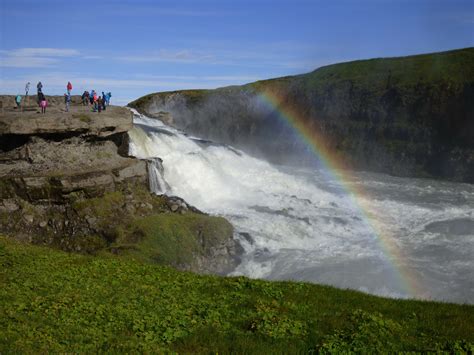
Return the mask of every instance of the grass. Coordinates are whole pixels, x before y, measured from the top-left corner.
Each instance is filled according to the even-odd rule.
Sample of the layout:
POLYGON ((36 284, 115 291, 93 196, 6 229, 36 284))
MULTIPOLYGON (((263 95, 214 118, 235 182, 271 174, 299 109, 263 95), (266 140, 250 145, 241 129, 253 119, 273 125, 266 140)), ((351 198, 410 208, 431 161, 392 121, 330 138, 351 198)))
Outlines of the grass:
POLYGON ((197 275, 168 268, 110 256, 95 257, 73 254, 22 244, 0 237, 0 353, 83 352, 194 352, 285 353, 308 352, 336 353, 351 351, 368 352, 425 351, 472 352, 474 348, 474 306, 387 299, 367 295, 362 293, 303 283, 275 282, 248 279, 243 277, 225 278, 197 275))
POLYGON ((231 224, 223 218, 196 214, 191 212, 184 215, 178 214, 158 214, 135 220, 128 228, 127 232, 122 235, 111 248, 123 249, 122 255, 127 255, 137 260, 168 265, 180 266, 192 264, 196 255, 204 255, 207 251, 205 246, 214 246, 232 237, 233 228, 231 224))
POLYGON ((474 76, 474 47, 451 51, 394 58, 379 58, 367 60, 361 60, 325 66, 306 74, 258 81, 244 86, 260 90, 265 90, 273 88, 284 87, 293 82, 298 81, 305 90, 317 90, 350 81, 356 86, 375 92, 385 90, 387 86, 407 87, 422 84, 450 83, 451 86, 458 86, 471 81, 474 76))
POLYGON ((90 123, 92 120, 92 118, 88 115, 82 113, 80 114, 73 114, 72 117, 76 119, 78 119, 82 122, 86 123, 90 123))
POLYGON ((195 90, 183 90, 162 92, 156 93, 152 93, 139 98, 139 99, 135 100, 127 105, 134 108, 139 108, 153 100, 154 97, 158 95, 160 97, 164 98, 171 95, 176 94, 180 94, 185 96, 189 104, 195 104, 201 102, 208 94, 212 92, 212 90, 202 89, 195 90))

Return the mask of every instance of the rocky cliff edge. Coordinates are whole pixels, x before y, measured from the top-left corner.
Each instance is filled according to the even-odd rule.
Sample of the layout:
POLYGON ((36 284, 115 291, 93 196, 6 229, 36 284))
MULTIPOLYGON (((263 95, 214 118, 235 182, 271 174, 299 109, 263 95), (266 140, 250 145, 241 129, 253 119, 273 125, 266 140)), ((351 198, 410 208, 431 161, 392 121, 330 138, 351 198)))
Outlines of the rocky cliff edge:
POLYGON ((104 251, 152 262, 166 263, 182 269, 200 272, 225 273, 235 267, 237 250, 232 238, 233 228, 226 220, 205 215, 179 198, 151 195, 148 190, 147 162, 128 156, 128 132, 133 126, 132 113, 127 108, 111 106, 101 113, 91 112, 90 107, 81 105, 77 97, 73 98, 73 103, 68 113, 58 97, 48 97, 51 104, 46 113, 41 114, 32 97, 20 109, 14 107, 13 97, 2 96, 0 114, 0 233, 35 244, 44 244, 70 251, 93 253, 104 251), (172 216, 173 236, 182 235, 182 239, 170 238, 169 216, 172 216), (187 245, 178 253, 172 255, 165 251, 179 249, 184 241, 187 245))

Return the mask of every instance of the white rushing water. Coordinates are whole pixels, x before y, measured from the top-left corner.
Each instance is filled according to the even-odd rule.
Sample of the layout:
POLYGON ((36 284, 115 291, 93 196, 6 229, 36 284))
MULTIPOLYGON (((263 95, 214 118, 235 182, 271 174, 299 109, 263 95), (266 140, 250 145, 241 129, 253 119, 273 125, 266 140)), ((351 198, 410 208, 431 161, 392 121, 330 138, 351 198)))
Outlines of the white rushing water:
POLYGON ((156 159, 150 173, 151 187, 155 193, 164 193, 181 197, 194 206, 209 213, 226 217, 235 226, 235 234, 245 251, 240 265, 232 274, 268 279, 301 280, 332 285, 392 297, 414 297, 464 303, 474 303, 474 185, 420 179, 396 178, 381 174, 365 173, 353 173, 349 182, 366 192, 355 201, 335 178, 323 171, 290 167, 277 167, 232 148, 191 137, 156 120, 135 113, 135 127, 131 132, 130 154, 140 158, 161 158, 163 170, 156 159), (399 252, 391 254, 383 247, 388 241, 399 252), (407 289, 408 280, 413 284, 407 289), (358 204, 364 206, 364 214, 358 204), (365 215, 370 214, 370 222, 365 215))

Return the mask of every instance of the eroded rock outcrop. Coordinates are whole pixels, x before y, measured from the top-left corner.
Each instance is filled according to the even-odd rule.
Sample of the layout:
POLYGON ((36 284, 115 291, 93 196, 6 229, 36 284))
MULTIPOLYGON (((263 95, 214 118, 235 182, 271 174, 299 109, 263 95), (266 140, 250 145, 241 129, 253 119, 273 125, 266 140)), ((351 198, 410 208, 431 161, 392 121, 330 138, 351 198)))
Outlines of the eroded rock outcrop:
POLYGON ((70 194, 80 194, 86 197, 96 197, 107 191, 114 191, 122 183, 146 183, 147 179, 146 163, 127 156, 128 148, 128 140, 127 131, 133 127, 131 113, 126 109, 118 107, 110 107, 107 111, 99 114, 78 108, 72 112, 53 111, 44 115, 33 112, 25 112, 5 113, 0 120, 0 176, 2 183, 0 194, 1 199, 18 196, 32 203, 41 202, 57 203, 69 199, 70 194))

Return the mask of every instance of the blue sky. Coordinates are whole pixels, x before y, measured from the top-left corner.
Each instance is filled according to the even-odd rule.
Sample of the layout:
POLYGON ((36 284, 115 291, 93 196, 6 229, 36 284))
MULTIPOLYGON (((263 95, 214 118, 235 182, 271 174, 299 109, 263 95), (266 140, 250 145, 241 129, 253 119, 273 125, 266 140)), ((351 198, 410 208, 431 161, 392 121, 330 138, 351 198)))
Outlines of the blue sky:
POLYGON ((73 93, 80 93, 84 90, 113 91, 113 102, 121 104, 151 92, 196 88, 212 88, 250 82, 255 80, 307 72, 323 65, 357 59, 415 54, 474 46, 474 0, 468 0, 255 0, 196 0, 192 1, 110 0, 89 1, 13 0, 0 0, 0 93, 20 94, 28 80, 35 86, 40 79, 47 94, 62 94, 69 79, 74 85, 73 93))

